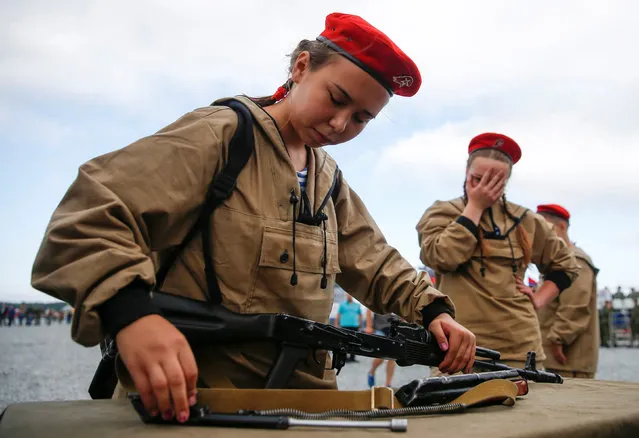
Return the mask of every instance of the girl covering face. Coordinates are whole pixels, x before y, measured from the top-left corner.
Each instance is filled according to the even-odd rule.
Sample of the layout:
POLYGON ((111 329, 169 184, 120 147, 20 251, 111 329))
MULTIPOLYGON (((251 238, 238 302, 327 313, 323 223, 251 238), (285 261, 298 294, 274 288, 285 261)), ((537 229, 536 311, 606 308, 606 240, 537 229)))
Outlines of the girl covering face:
MULTIPOLYGON (((255 100, 240 95, 233 99, 247 107, 253 117, 254 148, 229 198, 215 210, 210 221, 211 243, 194 238, 176 260, 162 284, 156 284, 158 269, 198 219, 209 185, 229 159, 229 143, 238 126, 237 114, 221 101, 189 113, 163 129, 124 148, 89 161, 80 168, 79 175, 55 211, 34 264, 32 279, 34 287, 75 305, 72 337, 82 345, 97 345, 107 333, 116 340, 121 361, 126 366, 120 380, 131 378, 149 411, 186 421, 189 403, 195 403, 196 382, 212 387, 261 388, 277 354, 272 344, 241 343, 192 349, 179 331, 157 313, 148 293, 152 289, 203 300, 210 295, 232 311, 243 313, 286 313, 328 323, 335 282, 377 314, 393 313, 430 328, 447 354, 440 369, 452 372, 473 367, 475 336, 453 320, 454 308, 450 299, 432 287, 428 274, 417 272, 385 239, 355 192, 351 189, 334 161, 320 146, 345 142, 357 136, 394 95, 413 96, 422 84, 417 66, 385 35, 357 15, 330 14, 323 33, 314 41, 303 40, 292 54, 289 79, 272 96, 255 100), (212 251, 213 284, 207 284, 203 249, 212 251)), ((300 364, 290 384, 290 388, 335 388, 335 373, 325 371, 330 357, 325 353, 300 364)))
POLYGON ((470 142, 463 196, 449 201, 436 201, 423 215, 417 226, 422 262, 436 271, 436 287, 453 298, 457 309, 457 320, 476 334, 478 344, 499 351, 504 362, 523 368, 528 351, 535 351, 540 363, 545 357, 541 344, 540 329, 535 309, 543 306, 571 284, 578 272, 576 260, 569 249, 541 216, 506 200, 504 191, 514 164, 521 158, 521 150, 513 140, 502 134, 486 133, 473 138, 470 142), (534 296, 529 297, 519 291, 517 286, 530 262, 536 264, 546 281, 534 296))

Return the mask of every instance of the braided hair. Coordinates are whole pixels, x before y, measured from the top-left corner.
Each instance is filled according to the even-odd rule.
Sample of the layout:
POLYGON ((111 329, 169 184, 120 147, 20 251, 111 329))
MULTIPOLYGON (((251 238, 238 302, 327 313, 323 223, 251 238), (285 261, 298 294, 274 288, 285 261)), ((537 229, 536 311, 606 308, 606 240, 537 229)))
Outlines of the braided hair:
POLYGON ((519 218, 515 217, 508 208, 507 204, 506 195, 503 193, 502 198, 503 207, 506 214, 517 224, 516 229, 516 234, 518 242, 522 249, 524 253, 524 266, 526 267, 530 264, 532 257, 532 243, 530 237, 524 228, 519 222, 519 218))

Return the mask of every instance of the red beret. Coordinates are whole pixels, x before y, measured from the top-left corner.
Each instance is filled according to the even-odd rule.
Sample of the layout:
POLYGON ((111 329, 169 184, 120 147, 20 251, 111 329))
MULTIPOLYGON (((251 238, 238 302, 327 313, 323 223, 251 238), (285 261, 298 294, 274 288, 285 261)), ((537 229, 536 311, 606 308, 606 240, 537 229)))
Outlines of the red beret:
POLYGON ((559 205, 555 204, 544 204, 542 205, 538 205, 537 209, 537 213, 548 213, 559 217, 569 222, 570 217, 570 213, 566 209, 559 205))
POLYGON ((421 75, 415 63, 386 35, 359 16, 339 13, 332 13, 326 17, 325 29, 317 39, 353 62, 375 78, 391 95, 395 94, 410 97, 417 93, 421 84, 421 75))
POLYGON ((483 133, 473 138, 470 142, 468 152, 469 154, 476 150, 483 149, 497 149, 509 156, 512 160, 514 165, 521 159, 521 150, 518 144, 512 139, 502 134, 494 133, 483 133))

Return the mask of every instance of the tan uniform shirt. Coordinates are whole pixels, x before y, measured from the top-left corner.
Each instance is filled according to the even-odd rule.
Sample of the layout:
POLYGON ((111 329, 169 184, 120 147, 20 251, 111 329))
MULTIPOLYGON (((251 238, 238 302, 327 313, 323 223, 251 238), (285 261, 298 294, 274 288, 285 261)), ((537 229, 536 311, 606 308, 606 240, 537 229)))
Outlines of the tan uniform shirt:
MULTIPOLYGON (((476 334, 478 345, 500 351, 502 359, 524 361, 528 351, 536 351, 538 361, 544 359, 540 331, 536 313, 530 299, 517 290, 513 268, 513 257, 518 275, 522 277, 526 269, 523 249, 516 236, 515 222, 507 216, 499 204, 492 207, 493 217, 503 236, 511 227, 510 239, 484 239, 483 257, 476 235, 457 221, 465 206, 464 200, 459 198, 451 201, 436 201, 424 214, 417 226, 422 262, 436 271, 436 286, 452 298, 456 306, 457 321, 476 334), (482 260, 486 270, 485 277, 481 275, 482 260)), ((532 260, 542 272, 563 271, 572 279, 576 277, 578 268, 574 255, 542 217, 508 201, 507 206, 512 215, 520 219, 519 225, 524 227, 532 244, 532 260)), ((485 211, 479 225, 484 230, 493 232, 493 225, 485 211)))
POLYGON ((596 373, 599 353, 599 321, 597 307, 597 287, 596 276, 598 272, 591 259, 581 248, 573 247, 574 253, 581 268, 579 276, 573 284, 545 307, 539 310, 538 314, 543 338, 543 345, 547 358, 544 364, 547 368, 568 371, 587 373, 596 373), (557 362, 551 352, 551 346, 553 342, 563 344, 567 362, 563 365, 557 362))
MULTIPOLYGON (((32 286, 69 303, 76 307, 71 334, 78 343, 89 346, 98 344, 105 334, 96 308, 137 278, 153 287, 156 270, 170 249, 181 242, 196 220, 213 175, 222 168, 228 156, 228 145, 237 125, 236 112, 224 106, 211 106, 192 111, 163 129, 124 148, 96 158, 81 166, 77 178, 53 214, 33 268, 32 286)), ((387 243, 362 202, 340 174, 340 187, 335 206, 330 198, 324 210, 328 217, 325 237, 321 227, 296 223, 296 262, 298 285, 289 284, 293 267, 291 190, 300 196, 300 188, 295 171, 277 127, 268 114, 244 96, 237 98, 249 106, 255 120, 255 150, 239 177, 233 195, 212 214, 214 264, 225 307, 240 313, 282 312, 328 323, 336 281, 360 302, 379 314, 392 312, 417 323, 422 321, 421 309, 443 295, 432 287, 427 273, 419 273, 387 243), (328 289, 320 289, 326 237, 328 289), (281 257, 286 250, 289 258, 281 257)), ((220 375, 240 387, 262 387, 275 355, 274 345, 238 344, 195 351, 201 378, 212 385, 220 375)), ((169 274, 163 291, 203 300, 206 285, 201 240, 197 237, 186 249, 169 274)), ((332 185, 336 163, 322 148, 309 151, 307 192, 315 212, 332 185)), ((334 372, 324 372, 326 354, 317 354, 320 364, 310 360, 299 368, 291 387, 334 387, 334 372)))

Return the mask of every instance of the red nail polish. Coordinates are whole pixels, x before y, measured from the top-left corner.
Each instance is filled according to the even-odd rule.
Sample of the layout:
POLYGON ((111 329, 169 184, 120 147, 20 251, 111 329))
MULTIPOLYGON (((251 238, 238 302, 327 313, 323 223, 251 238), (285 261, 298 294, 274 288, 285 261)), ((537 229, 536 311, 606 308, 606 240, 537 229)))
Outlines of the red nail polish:
POLYGON ((194 406, 197 402, 197 398, 195 394, 190 396, 189 397, 189 404, 190 406, 194 406))
POLYGON ((173 410, 171 409, 167 409, 169 410, 164 411, 162 415, 163 419, 169 421, 167 420, 171 420, 173 417, 173 410))
POLYGON ((183 423, 187 421, 188 419, 188 413, 184 411, 183 411, 179 413, 178 420, 181 423, 183 423))

